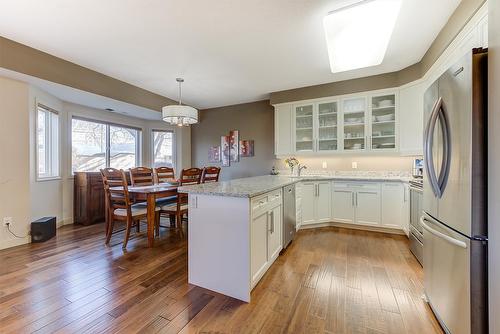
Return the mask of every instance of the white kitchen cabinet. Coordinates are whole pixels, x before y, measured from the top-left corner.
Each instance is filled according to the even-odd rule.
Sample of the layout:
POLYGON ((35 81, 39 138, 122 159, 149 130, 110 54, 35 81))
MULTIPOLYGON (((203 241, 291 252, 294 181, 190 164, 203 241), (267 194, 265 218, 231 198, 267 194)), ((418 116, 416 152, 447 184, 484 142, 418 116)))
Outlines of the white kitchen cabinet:
POLYGON ((252 219, 251 234, 251 247, 252 251, 251 262, 251 268, 252 282, 257 281, 266 269, 268 262, 268 250, 267 246, 268 230, 268 212, 263 212, 252 219))
POLYGON ((282 207, 283 206, 279 205, 270 210, 268 214, 268 248, 267 246, 268 254, 268 259, 273 260, 278 257, 280 250, 281 252, 282 246, 282 207))
POLYGON ((294 120, 293 124, 294 134, 294 150, 296 153, 307 152, 313 152, 316 147, 315 131, 314 126, 315 125, 314 118, 315 111, 314 113, 315 106, 312 102, 308 104, 294 105, 294 120))
POLYGON ((316 196, 316 222, 327 222, 331 221, 331 182, 329 181, 316 182, 317 193, 316 196))
POLYGON ((302 210, 301 208, 302 217, 301 224, 304 225, 311 224, 315 223, 315 214, 314 210, 316 205, 315 203, 316 199, 316 195, 315 190, 316 190, 316 186, 314 182, 302 182, 300 185, 300 190, 301 202, 302 210))
POLYGON ((286 104, 282 105, 275 106, 275 122, 274 126, 275 144, 275 155, 287 155, 291 154, 294 150, 292 148, 292 135, 291 131, 292 127, 292 108, 290 104, 286 104))
POLYGON ((354 222, 354 192, 348 187, 340 188, 335 185, 334 186, 332 202, 332 220, 335 221, 349 224, 354 222))
POLYGON ((382 185, 382 226, 390 228, 398 228, 403 229, 404 225, 404 216, 406 195, 405 192, 405 188, 403 184, 394 182, 388 182, 383 184, 382 185))
POLYGON ((342 125, 343 131, 343 151, 365 151, 367 146, 367 121, 366 123, 367 115, 367 108, 366 97, 358 97, 354 98, 347 98, 342 100, 342 109, 343 121, 342 125))
POLYGON ((300 186, 302 211, 302 225, 314 224, 331 221, 331 181, 312 181, 310 182, 302 182, 300 186))
POLYGON ((423 155, 423 121, 424 83, 419 83, 414 85, 405 87, 400 90, 399 95, 400 116, 399 127, 400 140, 399 141, 399 150, 402 155, 406 156, 419 155, 423 155))
POLYGON ((282 247, 282 198, 281 189, 258 197, 252 200, 252 211, 250 247, 251 251, 251 276, 252 288, 258 282, 274 261, 278 257, 282 247))
POLYGON ((396 94, 383 94, 379 95, 371 96, 369 124, 368 147, 373 151, 396 151, 398 140, 398 129, 395 124, 398 124, 397 104, 397 98, 396 94))
POLYGON ((370 94, 370 92, 304 101, 293 103, 275 105, 275 155, 280 156, 295 154, 312 155, 357 152, 361 153, 370 151, 396 152, 398 148, 399 119, 398 114, 398 94, 394 91, 384 91, 370 94))
POLYGON ((360 189, 355 192, 355 220, 356 224, 371 225, 379 225, 381 220, 380 195, 379 189, 360 189))

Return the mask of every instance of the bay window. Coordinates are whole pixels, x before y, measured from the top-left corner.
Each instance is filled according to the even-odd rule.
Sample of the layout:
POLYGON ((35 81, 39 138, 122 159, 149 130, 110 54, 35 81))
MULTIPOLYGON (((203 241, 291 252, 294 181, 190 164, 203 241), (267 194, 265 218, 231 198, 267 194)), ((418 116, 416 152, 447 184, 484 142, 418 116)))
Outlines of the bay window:
POLYGON ((92 171, 96 172, 105 167, 110 167, 120 169, 126 169, 140 165, 140 142, 141 130, 137 128, 74 117, 72 120, 72 171, 92 171))
POLYGON ((59 115, 57 111, 53 109, 37 103, 36 118, 36 144, 37 178, 38 180, 56 178, 60 176, 59 159, 59 115))
POLYGON ((174 163, 174 136, 173 131, 165 130, 152 130, 152 148, 153 152, 152 153, 153 167, 173 167, 174 163))

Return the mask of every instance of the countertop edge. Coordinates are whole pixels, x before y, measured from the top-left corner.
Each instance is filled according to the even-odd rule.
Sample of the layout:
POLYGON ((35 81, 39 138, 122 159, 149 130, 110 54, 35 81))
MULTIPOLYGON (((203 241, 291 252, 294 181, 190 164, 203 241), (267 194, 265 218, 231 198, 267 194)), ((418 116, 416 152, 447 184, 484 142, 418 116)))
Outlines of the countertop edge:
POLYGON ((201 190, 193 189, 189 189, 190 186, 180 187, 178 188, 178 192, 182 193, 191 194, 196 194, 200 195, 224 197, 247 198, 252 198, 283 187, 300 182, 328 180, 333 181, 355 181, 378 182, 395 182, 408 183, 410 178, 406 177, 396 177, 392 178, 376 177, 352 177, 334 176, 330 177, 316 176, 311 177, 295 178, 294 180, 289 182, 285 182, 282 184, 267 188, 261 191, 250 193, 217 192, 213 192, 201 190))

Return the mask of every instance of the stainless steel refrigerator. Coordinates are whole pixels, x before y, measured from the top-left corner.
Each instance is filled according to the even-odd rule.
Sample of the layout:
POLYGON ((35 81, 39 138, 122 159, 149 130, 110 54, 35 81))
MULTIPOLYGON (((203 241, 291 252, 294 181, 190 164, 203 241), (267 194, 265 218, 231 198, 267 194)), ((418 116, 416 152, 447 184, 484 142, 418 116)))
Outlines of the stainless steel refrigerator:
POLYGON ((487 49, 474 49, 448 70, 427 89, 424 98, 424 167, 426 171, 423 188, 423 215, 420 221, 423 231, 423 261, 425 294, 428 302, 445 331, 452 334, 471 333, 488 333, 487 292, 487 109, 487 49))

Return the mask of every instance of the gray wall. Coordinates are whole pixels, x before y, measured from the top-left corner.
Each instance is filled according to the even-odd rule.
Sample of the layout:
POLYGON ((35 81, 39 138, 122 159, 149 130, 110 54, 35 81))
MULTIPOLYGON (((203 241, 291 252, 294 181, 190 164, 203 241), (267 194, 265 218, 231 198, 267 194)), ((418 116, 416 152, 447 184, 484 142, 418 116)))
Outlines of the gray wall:
POLYGON ((221 178, 223 180, 268 174, 276 160, 274 156, 274 109, 267 100, 250 103, 203 110, 200 111, 200 123, 191 127, 192 157, 192 165, 198 167, 210 165, 220 166, 221 164, 208 163, 208 149, 212 146, 220 145, 220 136, 228 135, 230 130, 239 130, 240 140, 254 140, 255 152, 255 157, 240 158, 240 162, 232 162, 230 167, 222 167, 221 178))
POLYGON ((489 140, 489 198, 488 202, 489 210, 489 284, 490 291, 489 295, 490 309, 489 313, 490 317, 490 333, 500 333, 500 225, 500 179, 500 133, 497 128, 500 123, 500 14, 500 1, 494 0, 489 2, 489 56, 488 60, 489 72, 489 140))

